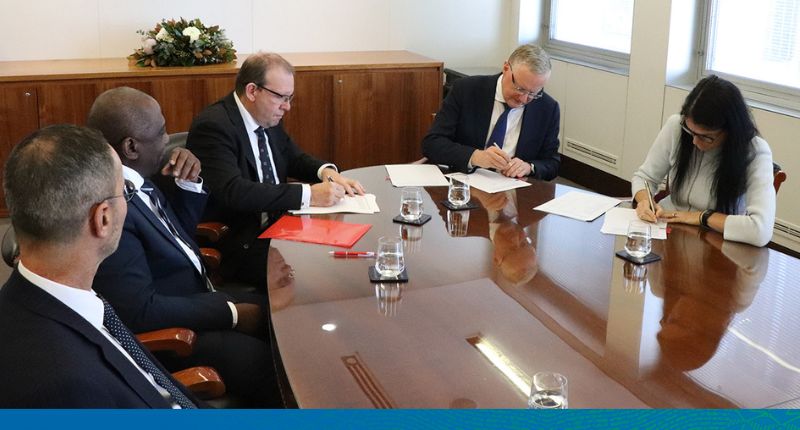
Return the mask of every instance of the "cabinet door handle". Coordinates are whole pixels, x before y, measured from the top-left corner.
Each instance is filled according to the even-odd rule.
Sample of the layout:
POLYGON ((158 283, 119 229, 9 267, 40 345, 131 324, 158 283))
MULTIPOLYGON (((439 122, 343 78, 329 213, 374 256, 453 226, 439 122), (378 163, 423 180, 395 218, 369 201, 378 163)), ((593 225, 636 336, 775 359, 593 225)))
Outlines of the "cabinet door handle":
POLYGON ((31 93, 29 92, 25 92, 24 95, 26 97, 30 97, 31 95, 31 93))

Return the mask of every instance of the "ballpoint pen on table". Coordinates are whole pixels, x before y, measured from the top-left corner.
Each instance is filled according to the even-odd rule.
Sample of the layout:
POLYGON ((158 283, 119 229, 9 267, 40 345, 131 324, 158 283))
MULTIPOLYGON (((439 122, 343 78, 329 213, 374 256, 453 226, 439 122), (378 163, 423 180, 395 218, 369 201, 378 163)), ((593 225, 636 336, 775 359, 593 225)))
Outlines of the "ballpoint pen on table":
POLYGON ((375 256, 375 252, 359 251, 329 251, 329 254, 337 258, 370 258, 375 256))

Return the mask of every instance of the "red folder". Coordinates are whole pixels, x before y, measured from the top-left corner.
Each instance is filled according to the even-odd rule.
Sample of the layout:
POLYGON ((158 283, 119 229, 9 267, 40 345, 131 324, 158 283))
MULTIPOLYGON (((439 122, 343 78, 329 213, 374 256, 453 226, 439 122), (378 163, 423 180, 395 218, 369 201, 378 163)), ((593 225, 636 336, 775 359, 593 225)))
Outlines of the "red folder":
POLYGON ((347 248, 351 248, 372 226, 368 224, 356 224, 315 218, 284 215, 276 222, 262 233, 259 238, 266 238, 287 240, 329 245, 347 248))

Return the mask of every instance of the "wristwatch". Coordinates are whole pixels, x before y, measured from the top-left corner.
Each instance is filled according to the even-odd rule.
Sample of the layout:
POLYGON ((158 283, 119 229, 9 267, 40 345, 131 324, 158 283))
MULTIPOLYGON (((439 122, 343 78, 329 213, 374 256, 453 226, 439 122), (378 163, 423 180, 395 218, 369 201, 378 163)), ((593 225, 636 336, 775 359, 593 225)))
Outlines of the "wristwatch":
POLYGON ((714 211, 709 209, 709 210, 704 211, 701 216, 700 222, 702 227, 706 229, 710 229, 709 225, 708 224, 708 220, 711 215, 715 213, 714 211))

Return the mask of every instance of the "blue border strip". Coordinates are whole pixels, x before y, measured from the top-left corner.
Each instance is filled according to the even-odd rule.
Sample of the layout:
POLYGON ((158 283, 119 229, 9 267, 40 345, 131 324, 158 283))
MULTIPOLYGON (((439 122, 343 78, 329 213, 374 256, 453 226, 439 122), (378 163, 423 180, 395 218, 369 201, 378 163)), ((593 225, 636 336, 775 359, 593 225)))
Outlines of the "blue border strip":
POLYGON ((583 429, 706 429, 761 428, 800 429, 800 410, 578 410, 556 411, 508 410, 302 410, 211 410, 189 411, 75 410, 0 410, 0 425, 4 428, 47 429, 79 428, 83 430, 96 429, 150 429, 154 428, 235 430, 288 428, 293 429, 408 429, 421 430, 446 428, 469 429, 530 429, 534 428, 583 429))

